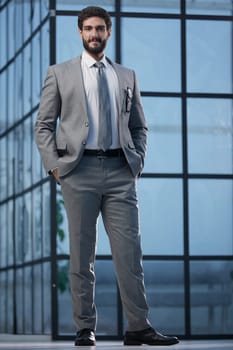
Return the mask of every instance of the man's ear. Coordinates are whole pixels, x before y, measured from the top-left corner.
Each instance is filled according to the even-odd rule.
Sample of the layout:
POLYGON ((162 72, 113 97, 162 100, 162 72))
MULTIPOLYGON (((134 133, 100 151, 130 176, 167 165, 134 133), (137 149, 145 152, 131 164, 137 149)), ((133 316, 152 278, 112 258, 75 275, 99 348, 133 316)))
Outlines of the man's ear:
POLYGON ((109 29, 108 30, 108 37, 109 39, 112 33, 112 28, 111 28, 109 29))

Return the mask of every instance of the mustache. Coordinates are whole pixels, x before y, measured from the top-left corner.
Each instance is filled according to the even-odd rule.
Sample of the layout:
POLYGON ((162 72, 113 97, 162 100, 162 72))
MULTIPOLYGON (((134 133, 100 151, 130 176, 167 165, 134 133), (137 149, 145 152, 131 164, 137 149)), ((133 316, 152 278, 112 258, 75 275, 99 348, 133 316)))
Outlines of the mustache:
POLYGON ((95 41, 96 43, 96 41, 100 43, 102 42, 101 38, 95 37, 94 37, 90 39, 89 38, 88 43, 93 42, 95 41))

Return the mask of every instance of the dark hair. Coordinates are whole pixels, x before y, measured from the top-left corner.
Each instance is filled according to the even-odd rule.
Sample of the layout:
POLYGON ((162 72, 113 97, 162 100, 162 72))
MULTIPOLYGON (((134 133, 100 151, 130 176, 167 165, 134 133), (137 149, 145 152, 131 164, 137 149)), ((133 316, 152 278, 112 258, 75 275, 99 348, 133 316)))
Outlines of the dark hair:
POLYGON ((81 31, 83 26, 83 21, 91 17, 95 17, 94 16, 103 18, 105 22, 107 29, 109 29, 112 27, 112 23, 111 18, 108 12, 104 9, 100 7, 92 6, 90 6, 85 8, 79 13, 78 20, 78 26, 81 31))

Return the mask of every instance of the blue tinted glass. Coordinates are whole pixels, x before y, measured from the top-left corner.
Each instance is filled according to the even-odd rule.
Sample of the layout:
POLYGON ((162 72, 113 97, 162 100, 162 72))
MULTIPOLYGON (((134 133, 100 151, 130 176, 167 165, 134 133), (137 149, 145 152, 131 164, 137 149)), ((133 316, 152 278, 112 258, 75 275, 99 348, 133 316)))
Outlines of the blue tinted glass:
POLYGON ((187 21, 187 87, 189 92, 199 92, 222 93, 232 93, 232 23, 229 21, 187 21))
POLYGON ((188 108, 188 141, 189 163, 189 171, 196 173, 233 173, 233 136, 232 105, 232 100, 220 99, 189 99, 187 104, 188 108))
POLYGON ((192 261, 190 267, 190 279, 191 283, 190 287, 191 295, 191 334, 206 334, 210 335, 215 334, 231 334, 233 327, 233 311, 232 284, 233 263, 230 261, 192 261))
POLYGON ((0 68, 4 66, 6 64, 7 60, 7 43, 6 28, 7 24, 6 15, 6 8, 4 8, 0 13, 0 24, 1 42, 1 47, 0 64, 0 68))
POLYGON ((174 179, 151 179, 141 178, 138 182, 140 216, 143 253, 154 255, 183 254, 183 214, 182 181, 174 179))
POLYGON ((200 0, 194 0, 196 1, 190 0, 186 0, 186 9, 187 13, 192 14, 198 14, 219 15, 228 15, 232 16, 233 7, 232 0, 204 0, 206 1, 200 0))
POLYGON ((152 261, 144 260, 143 263, 145 279, 146 295, 150 310, 150 322, 166 334, 185 334, 184 309, 184 273, 183 262, 173 261, 152 261))
POLYGON ((177 20, 149 19, 142 19, 122 18, 122 60, 123 64, 135 70, 139 81, 140 89, 146 91, 180 91, 181 87, 180 70, 180 22, 177 20))
POLYGON ((72 0, 57 0, 56 3, 56 8, 60 10, 81 10, 86 7, 89 6, 98 6, 102 7, 108 11, 113 11, 115 7, 115 0, 91 0, 93 1, 87 0, 78 0, 80 1, 72 0))
POLYGON ((149 131, 148 132, 148 149, 145 162, 144 174, 153 172, 157 173, 164 172, 182 172, 182 139, 181 135, 182 131, 181 120, 181 100, 174 98, 143 97, 142 101, 149 131))
POLYGON ((233 180, 198 180, 189 180, 189 209, 190 255, 233 255, 233 250, 233 180))
POLYGON ((133 0, 122 0, 122 8, 121 6, 122 11, 133 12, 138 12, 163 13, 176 13, 180 11, 180 0, 168 0, 170 1, 165 0, 161 1, 162 0, 141 0, 137 1, 133 0))

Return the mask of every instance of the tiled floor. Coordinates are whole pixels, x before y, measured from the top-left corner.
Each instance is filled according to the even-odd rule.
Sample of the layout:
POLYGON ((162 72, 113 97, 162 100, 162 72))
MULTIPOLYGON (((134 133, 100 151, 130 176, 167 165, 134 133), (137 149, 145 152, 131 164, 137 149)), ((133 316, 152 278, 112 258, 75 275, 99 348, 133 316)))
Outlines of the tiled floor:
POLYGON ((57 342, 50 341, 48 337, 30 337, 21 336, 23 337, 5 336, 5 337, 0 335, 0 350, 28 350, 32 349, 51 350, 69 350, 72 348, 78 349, 105 350, 144 350, 152 348, 155 348, 159 350, 167 348, 177 350, 233 350, 233 340, 223 340, 201 341, 182 341, 177 345, 167 347, 161 346, 123 346, 122 342, 104 341, 97 341, 96 347, 74 347, 73 342, 65 342, 61 341, 57 342))

